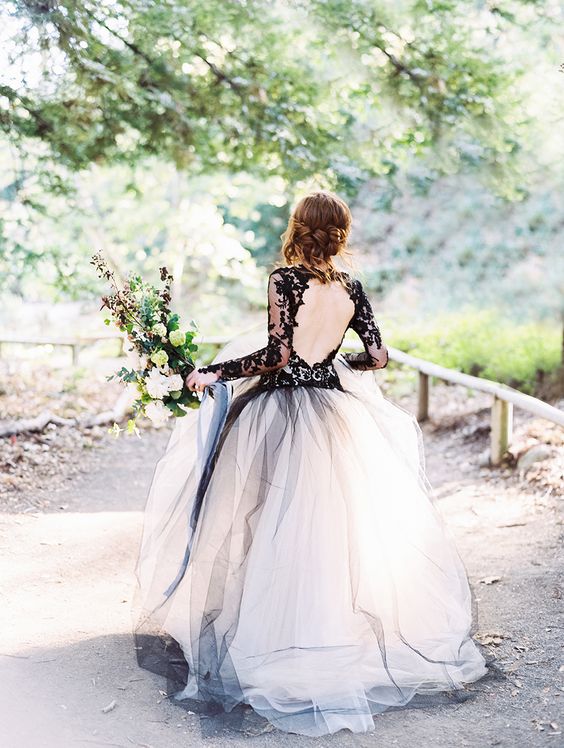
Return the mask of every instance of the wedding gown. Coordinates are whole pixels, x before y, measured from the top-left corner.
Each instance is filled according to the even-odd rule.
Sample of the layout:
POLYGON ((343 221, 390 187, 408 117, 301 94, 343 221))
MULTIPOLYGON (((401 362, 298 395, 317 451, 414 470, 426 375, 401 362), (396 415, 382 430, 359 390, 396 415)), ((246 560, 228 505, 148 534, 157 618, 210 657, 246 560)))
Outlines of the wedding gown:
POLYGON ((283 731, 318 736, 347 728, 356 733, 375 729, 374 715, 392 707, 402 707, 419 694, 455 693, 487 673, 485 661, 472 638, 472 598, 465 570, 449 531, 436 508, 425 473, 420 428, 411 414, 384 398, 370 369, 388 361, 370 305, 360 282, 343 273, 344 285, 338 284, 350 304, 350 323, 365 345, 363 354, 337 354, 346 329, 331 329, 332 303, 319 315, 312 275, 301 265, 277 269, 269 277, 268 335, 264 348, 230 359, 236 349, 249 351, 249 339, 235 339, 206 370, 219 371, 221 379, 205 391, 200 409, 177 421, 165 454, 157 465, 149 495, 137 569, 138 586, 134 628, 139 665, 168 677, 167 694, 178 704, 207 715, 262 717, 283 731), (317 362, 309 362, 298 342, 319 348, 333 349, 317 362))

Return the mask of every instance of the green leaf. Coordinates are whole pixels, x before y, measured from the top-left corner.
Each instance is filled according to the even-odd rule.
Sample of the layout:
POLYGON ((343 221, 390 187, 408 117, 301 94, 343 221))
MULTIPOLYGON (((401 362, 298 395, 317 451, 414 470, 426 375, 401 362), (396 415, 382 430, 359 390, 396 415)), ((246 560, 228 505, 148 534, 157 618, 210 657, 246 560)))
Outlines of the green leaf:
POLYGON ((167 402, 169 403, 165 403, 167 408, 169 408, 174 416, 179 417, 181 417, 185 415, 185 411, 176 404, 177 403, 171 402, 167 402))
POLYGON ((178 314, 175 314, 171 315, 167 323, 167 328, 168 332, 179 329, 179 316, 178 314))
POLYGON ((194 409, 195 409, 199 408, 201 403, 198 399, 193 399, 184 405, 189 408, 194 409))
POLYGON ((128 420, 126 430, 128 435, 135 435, 140 438, 140 432, 136 424, 136 422, 135 418, 128 420))
POLYGON ((192 399, 197 398, 196 394, 187 389, 182 390, 178 399, 179 404, 187 405, 192 399))

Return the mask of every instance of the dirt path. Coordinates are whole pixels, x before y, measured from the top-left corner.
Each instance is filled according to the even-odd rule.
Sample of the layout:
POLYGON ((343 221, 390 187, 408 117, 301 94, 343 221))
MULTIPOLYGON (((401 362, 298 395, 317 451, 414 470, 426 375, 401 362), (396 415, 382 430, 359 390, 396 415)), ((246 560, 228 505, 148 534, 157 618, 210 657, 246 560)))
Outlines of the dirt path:
POLYGON ((485 643, 484 654, 497 660, 495 672, 470 688, 473 698, 463 703, 388 712, 378 717, 376 733, 355 736, 345 731, 329 738, 311 739, 274 732, 252 737, 233 734, 209 735, 200 721, 162 698, 163 680, 137 667, 131 637, 131 601, 144 502, 153 467, 165 446, 166 434, 149 434, 140 441, 129 439, 104 444, 91 462, 88 473, 74 479, 55 494, 55 502, 40 512, 1 515, 0 557, 2 566, 0 663, 1 747, 6 748, 62 748, 84 746, 141 746, 153 748, 188 748, 201 745, 270 747, 287 746, 357 746, 415 748, 562 746, 564 686, 559 670, 564 629, 561 546, 563 529, 558 497, 551 491, 541 493, 507 480, 488 481, 488 470, 476 467, 476 457, 484 445, 447 429, 434 429, 432 424, 425 429, 429 476, 439 495, 439 505, 457 539, 478 604, 478 633, 485 643), (106 713, 101 710, 115 701, 115 707, 106 713))

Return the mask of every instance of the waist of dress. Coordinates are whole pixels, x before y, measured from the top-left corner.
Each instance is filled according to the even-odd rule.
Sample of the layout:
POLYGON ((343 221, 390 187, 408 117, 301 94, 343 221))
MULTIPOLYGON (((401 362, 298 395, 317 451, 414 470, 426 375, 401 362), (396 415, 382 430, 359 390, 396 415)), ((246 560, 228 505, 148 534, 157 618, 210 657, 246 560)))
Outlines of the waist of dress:
POLYGON ((343 390, 341 383, 332 363, 324 363, 311 366, 304 361, 292 360, 285 366, 277 370, 263 374, 260 378, 260 384, 266 388, 301 386, 343 390))

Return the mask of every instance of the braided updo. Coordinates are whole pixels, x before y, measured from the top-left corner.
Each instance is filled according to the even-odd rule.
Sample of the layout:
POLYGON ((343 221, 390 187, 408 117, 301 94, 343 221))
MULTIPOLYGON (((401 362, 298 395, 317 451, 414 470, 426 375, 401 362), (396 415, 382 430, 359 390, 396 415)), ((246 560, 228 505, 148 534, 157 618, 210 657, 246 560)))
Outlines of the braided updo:
POLYGON ((301 264, 308 268, 322 282, 329 282, 338 276, 338 271, 332 266, 332 258, 346 253, 347 242, 352 220, 350 211, 346 203, 333 193, 326 191, 316 191, 299 200, 290 218, 287 229, 282 236, 283 243, 282 254, 286 264, 301 264))

